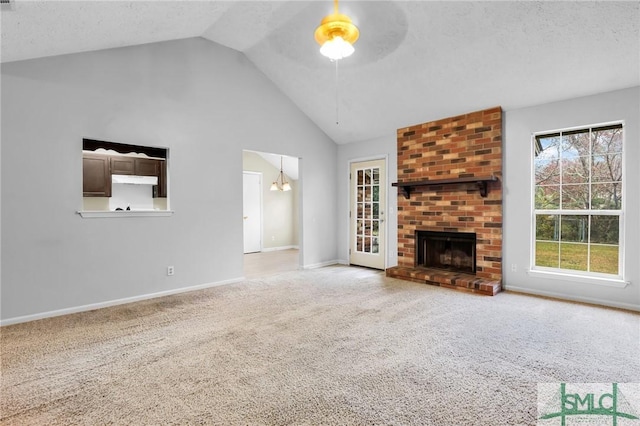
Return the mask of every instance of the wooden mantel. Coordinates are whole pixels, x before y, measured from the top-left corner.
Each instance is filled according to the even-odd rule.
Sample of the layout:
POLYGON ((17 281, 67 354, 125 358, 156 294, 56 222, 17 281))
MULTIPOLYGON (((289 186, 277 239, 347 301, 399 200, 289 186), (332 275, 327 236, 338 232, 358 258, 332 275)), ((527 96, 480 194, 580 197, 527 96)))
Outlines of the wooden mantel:
POLYGON ((399 188, 406 199, 410 198, 411 191, 416 187, 431 186, 437 186, 454 184, 475 183, 480 192, 481 197, 486 197, 488 193, 488 187, 487 183, 499 180, 495 175, 484 177, 466 177, 442 179, 405 182, 399 182, 393 183, 391 185, 399 188))

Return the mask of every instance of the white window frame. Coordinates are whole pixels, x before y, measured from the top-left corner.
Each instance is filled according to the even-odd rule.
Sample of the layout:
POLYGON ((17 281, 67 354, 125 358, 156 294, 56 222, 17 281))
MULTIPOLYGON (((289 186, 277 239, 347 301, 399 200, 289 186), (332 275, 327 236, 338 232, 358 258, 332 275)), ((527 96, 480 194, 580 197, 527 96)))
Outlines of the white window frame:
MULTIPOLYGON (((625 232, 625 217, 627 192, 626 183, 626 134, 624 121, 613 121, 581 126, 536 132, 531 135, 531 150, 530 165, 531 189, 530 258, 530 267, 528 273, 533 276, 591 284, 622 288, 630 283, 624 279, 625 263, 625 246, 624 242, 625 232), (558 133, 562 134, 578 130, 588 130, 590 134, 595 129, 614 125, 622 125, 622 150, 621 154, 622 168, 622 202, 620 210, 575 210, 553 209, 535 209, 535 201, 536 176, 535 169, 535 142, 537 136, 558 133), (539 266, 535 265, 536 249, 536 216, 545 214, 551 215, 580 216, 609 215, 619 217, 619 240, 618 275, 612 274, 539 266)), ((588 241, 587 263, 590 259, 589 255, 591 247, 590 241, 588 241)), ((591 175, 588 182, 591 184, 591 175)))

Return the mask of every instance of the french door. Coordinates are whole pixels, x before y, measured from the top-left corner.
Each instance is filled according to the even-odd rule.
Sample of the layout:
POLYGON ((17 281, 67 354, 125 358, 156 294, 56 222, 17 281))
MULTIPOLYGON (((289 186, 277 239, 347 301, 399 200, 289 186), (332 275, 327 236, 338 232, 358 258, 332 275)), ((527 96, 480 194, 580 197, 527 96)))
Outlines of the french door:
POLYGON ((385 230, 386 188, 386 167, 384 159, 361 162, 355 162, 351 164, 350 177, 350 238, 349 263, 379 269, 385 269, 385 230))

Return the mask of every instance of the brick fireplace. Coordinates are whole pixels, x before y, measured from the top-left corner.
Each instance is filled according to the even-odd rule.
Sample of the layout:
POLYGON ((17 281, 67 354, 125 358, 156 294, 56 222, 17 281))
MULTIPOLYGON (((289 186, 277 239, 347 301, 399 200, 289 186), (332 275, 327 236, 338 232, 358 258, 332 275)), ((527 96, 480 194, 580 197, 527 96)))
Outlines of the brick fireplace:
POLYGON ((484 110, 404 128, 397 130, 398 182, 393 185, 398 187, 398 266, 386 270, 388 276, 492 295, 500 291, 502 276, 502 111, 500 107, 484 110), (436 242, 425 243, 424 236, 434 237, 436 242))

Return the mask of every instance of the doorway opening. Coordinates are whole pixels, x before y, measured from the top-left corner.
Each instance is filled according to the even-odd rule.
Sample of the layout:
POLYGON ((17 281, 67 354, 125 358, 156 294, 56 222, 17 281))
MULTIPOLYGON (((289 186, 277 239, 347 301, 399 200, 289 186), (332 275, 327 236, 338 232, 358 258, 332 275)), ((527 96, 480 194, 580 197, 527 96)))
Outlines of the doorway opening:
POLYGON ((299 158, 277 154, 243 150, 243 227, 244 249, 244 277, 251 278, 300 269, 301 255, 299 248, 300 234, 300 197, 299 158))

